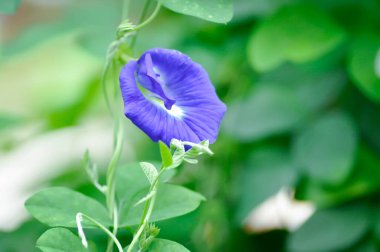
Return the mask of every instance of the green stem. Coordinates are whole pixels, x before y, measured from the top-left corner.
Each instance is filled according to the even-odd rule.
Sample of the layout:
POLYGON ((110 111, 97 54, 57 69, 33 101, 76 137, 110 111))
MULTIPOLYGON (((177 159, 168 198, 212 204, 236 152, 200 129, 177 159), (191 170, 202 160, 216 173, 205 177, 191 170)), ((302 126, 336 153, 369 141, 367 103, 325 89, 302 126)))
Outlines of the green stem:
MULTIPOLYGON (((116 237, 118 229, 118 223, 119 219, 118 215, 118 211, 116 207, 114 207, 113 220, 113 229, 112 234, 116 237)), ((107 250, 105 251, 109 252, 113 251, 113 244, 114 240, 112 239, 111 238, 108 242, 107 246, 107 250)))
POLYGON ((133 28, 135 29, 132 29, 136 31, 142 28, 151 22, 157 15, 158 14, 161 7, 161 3, 159 2, 158 2, 153 12, 150 17, 140 24, 133 28))
MULTIPOLYGON (((116 236, 118 228, 118 213, 117 208, 115 204, 116 199, 115 192, 115 181, 116 167, 117 163, 120 158, 122 148, 123 144, 123 129, 120 118, 117 117, 115 125, 117 129, 116 141, 113 155, 109 165, 107 169, 107 176, 106 174, 107 186, 106 197, 107 207, 109 211, 110 216, 113 221, 113 234, 116 236)), ((111 239, 110 239, 107 247, 107 251, 112 251, 113 243, 111 239)))
POLYGON ((137 232, 134 234, 133 239, 128 248, 127 252, 131 252, 139 240, 140 237, 149 222, 151 215, 153 211, 156 200, 157 192, 159 183, 159 179, 164 170, 162 167, 156 179, 153 183, 150 189, 149 193, 154 192, 154 193, 151 199, 147 201, 144 207, 144 211, 137 232))
MULTIPOLYGON (((146 17, 149 5, 151 2, 151 0, 145 0, 145 3, 143 8, 142 13, 139 19, 138 23, 141 23, 145 18, 146 17)), ((137 33, 136 35, 132 37, 130 45, 131 48, 133 48, 135 44, 137 37, 137 33)))
POLYGON ((130 4, 130 1, 128 0, 124 0, 123 3, 122 19, 123 20, 127 18, 128 17, 128 13, 130 4))
POLYGON ((86 219, 94 224, 102 230, 113 240, 117 247, 119 252, 123 252, 123 249, 120 243, 114 234, 110 232, 107 228, 97 221, 89 216, 86 215, 82 213, 78 213, 77 216, 77 220, 78 230, 82 239, 82 244, 84 239, 85 241, 86 239, 83 232, 81 224, 81 219, 85 218, 86 219))
MULTIPOLYGON (((114 212, 115 200, 115 179, 116 167, 117 163, 120 158, 123 142, 123 128, 120 122, 119 122, 117 134, 116 139, 116 146, 111 160, 107 169, 107 187, 108 187, 106 195, 107 201, 107 206, 109 210, 110 216, 113 216, 114 212)), ((117 120, 120 121, 120 119, 117 120)))
POLYGON ((101 84, 103 91, 104 98, 108 109, 111 115, 112 117, 113 115, 113 113, 111 104, 108 96, 107 85, 107 76, 110 68, 111 62, 108 58, 107 61, 103 70, 101 81, 101 84))
MULTIPOLYGON (((107 59, 102 78, 102 85, 108 107, 114 116, 115 122, 115 144, 112 158, 108 166, 106 178, 107 182, 106 201, 110 216, 113 221, 113 229, 112 233, 108 230, 106 230, 116 238, 118 227, 118 212, 115 204, 116 200, 115 191, 115 181, 116 167, 117 163, 120 158, 123 140, 123 131, 121 121, 119 117, 118 94, 115 87, 115 109, 113 109, 109 100, 108 93, 106 87, 107 76, 111 68, 115 71, 115 64, 114 59, 115 53, 118 49, 121 43, 124 43, 128 36, 126 34, 112 44, 109 51, 110 55, 107 55, 107 59), (116 111, 117 115, 114 115, 114 111, 116 111)), ((156 196, 154 195, 146 204, 146 209, 144 212, 142 219, 142 224, 139 228, 138 235, 134 237, 134 241, 132 246, 129 246, 132 248, 139 238, 149 220, 151 214, 154 206, 156 196)), ((161 4, 159 2, 149 18, 135 27, 131 30, 136 31, 142 28, 151 22, 159 12, 161 4)), ((123 15, 123 20, 127 18, 129 4, 129 0, 124 0, 123 15)), ((107 247, 107 252, 111 252, 113 249, 113 244, 116 240, 109 236, 113 239, 109 239, 107 247)), ((151 188, 151 190, 157 190, 158 179, 151 188)), ((145 14, 143 12, 142 18, 145 14)), ((128 251, 132 251, 129 248, 128 251)), ((112 75, 116 76, 115 73, 112 75)))

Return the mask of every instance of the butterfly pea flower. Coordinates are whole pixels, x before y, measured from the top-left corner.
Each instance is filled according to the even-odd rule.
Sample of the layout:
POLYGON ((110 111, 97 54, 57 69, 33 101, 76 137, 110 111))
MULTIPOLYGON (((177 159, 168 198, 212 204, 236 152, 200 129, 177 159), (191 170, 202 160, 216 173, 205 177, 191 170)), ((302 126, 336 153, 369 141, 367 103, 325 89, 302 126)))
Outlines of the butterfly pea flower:
POLYGON ((124 104, 124 114, 154 141, 161 141, 169 146, 172 139, 197 143, 206 140, 212 143, 216 140, 220 124, 226 110, 226 106, 218 97, 206 71, 201 65, 193 61, 189 57, 178 51, 174 50, 155 48, 147 51, 136 61, 129 61, 122 69, 120 75, 120 86, 124 104))

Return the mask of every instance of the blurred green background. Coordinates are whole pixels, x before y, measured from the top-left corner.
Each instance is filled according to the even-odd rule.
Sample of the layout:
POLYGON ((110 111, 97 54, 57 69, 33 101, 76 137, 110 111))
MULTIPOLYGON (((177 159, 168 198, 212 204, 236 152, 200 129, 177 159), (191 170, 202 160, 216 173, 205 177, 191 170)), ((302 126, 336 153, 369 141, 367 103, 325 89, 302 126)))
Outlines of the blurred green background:
MULTIPOLYGON (((160 237, 178 241, 191 250, 200 252, 245 251, 359 251, 380 251, 380 53, 380 0, 234 0, 234 19, 226 25, 212 23, 162 9, 155 21, 140 32, 134 48, 136 57, 151 47, 162 47, 180 50, 206 67, 221 99, 229 106, 217 142, 211 147, 217 155, 202 160, 199 165, 187 165, 179 169, 172 183, 182 184, 205 195, 209 200, 193 213, 156 224, 161 228, 160 237)), ((100 167, 104 167, 112 151, 112 119, 107 111, 100 84, 101 73, 108 44, 112 41, 121 17, 121 1, 24 0, 15 14, 0 14, 0 252, 38 251, 34 247, 35 241, 46 228, 35 220, 30 220, 23 207, 24 200, 34 192, 50 185, 67 186, 101 199, 87 179, 79 161, 87 147, 100 167)), ((122 162, 160 159, 158 147, 126 119, 126 144, 122 162)), ((139 18, 144 1, 132 1, 130 20, 136 22, 139 18)), ((1 0, 1 11, 11 12, 12 7, 1 0)), ((101 243, 106 238, 94 231, 93 238, 101 243)))

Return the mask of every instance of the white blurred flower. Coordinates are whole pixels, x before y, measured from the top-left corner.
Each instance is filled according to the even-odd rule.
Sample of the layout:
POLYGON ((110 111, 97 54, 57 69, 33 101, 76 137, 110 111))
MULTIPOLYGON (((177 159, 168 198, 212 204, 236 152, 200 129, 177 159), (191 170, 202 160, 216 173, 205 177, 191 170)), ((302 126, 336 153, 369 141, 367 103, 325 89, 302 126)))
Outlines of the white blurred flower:
POLYGON ((294 231, 302 225, 315 211, 315 207, 311 202, 298 201, 294 199, 294 191, 284 188, 275 195, 269 198, 255 209, 253 209, 245 221, 245 227, 248 232, 257 233, 265 232, 277 229, 285 229, 290 231, 294 231))

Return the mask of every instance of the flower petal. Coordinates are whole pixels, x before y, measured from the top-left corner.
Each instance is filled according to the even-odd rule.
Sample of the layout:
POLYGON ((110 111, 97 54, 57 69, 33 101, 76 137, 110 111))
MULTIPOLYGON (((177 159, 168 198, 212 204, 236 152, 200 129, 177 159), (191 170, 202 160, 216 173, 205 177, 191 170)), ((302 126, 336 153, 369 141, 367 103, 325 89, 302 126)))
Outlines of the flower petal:
POLYGON ((226 106, 220 101, 210 80, 207 73, 199 64, 194 62, 187 56, 175 50, 161 49, 150 49, 142 55, 138 61, 131 61, 121 70, 120 79, 120 85, 124 102, 124 111, 126 116, 137 126, 142 130, 154 141, 160 140, 169 145, 171 140, 175 138, 180 140, 198 143, 204 140, 209 140, 211 144, 217 137, 220 123, 226 110, 226 106), (136 81, 136 74, 141 85, 156 95, 165 102, 165 106, 144 96, 140 90, 136 81))
POLYGON ((142 86, 152 92, 155 96, 163 101, 166 108, 170 110, 174 104, 175 100, 169 98, 165 93, 162 87, 162 80, 160 79, 160 75, 154 72, 154 68, 153 64, 152 59, 149 53, 147 53, 139 60, 140 64, 137 70, 137 74, 139 82, 142 86))

